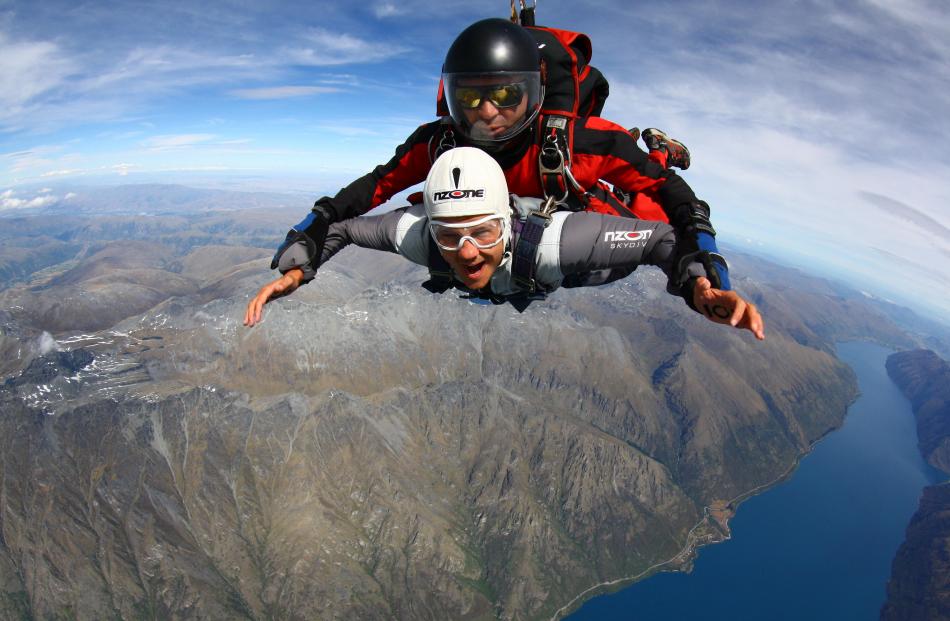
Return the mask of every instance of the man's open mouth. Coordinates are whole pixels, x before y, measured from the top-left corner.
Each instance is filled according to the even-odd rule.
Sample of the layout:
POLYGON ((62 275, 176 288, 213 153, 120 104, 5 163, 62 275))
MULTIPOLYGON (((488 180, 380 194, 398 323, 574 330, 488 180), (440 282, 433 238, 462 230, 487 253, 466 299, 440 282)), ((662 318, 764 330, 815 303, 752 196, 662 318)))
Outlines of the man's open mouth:
POLYGON ((471 266, 467 265, 461 265, 464 275, 473 278, 477 276, 481 271, 485 264, 483 262, 476 265, 471 266))

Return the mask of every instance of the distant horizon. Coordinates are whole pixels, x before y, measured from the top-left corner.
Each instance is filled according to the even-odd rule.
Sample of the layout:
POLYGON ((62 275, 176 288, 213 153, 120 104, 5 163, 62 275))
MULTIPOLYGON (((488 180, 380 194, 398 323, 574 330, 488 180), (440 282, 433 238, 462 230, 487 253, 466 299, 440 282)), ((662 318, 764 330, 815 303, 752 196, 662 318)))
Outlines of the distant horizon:
MULTIPOLYGON (((757 240, 732 234, 728 229, 721 229, 718 238, 721 247, 728 252, 736 252, 765 259, 782 267, 798 270, 807 275, 850 288, 855 292, 888 303, 908 308, 921 317, 943 326, 950 332, 950 302, 944 305, 923 303, 911 298, 902 298, 900 292, 887 290, 873 279, 862 279, 860 274, 851 273, 844 269, 834 269, 834 265, 816 257, 784 247, 769 247, 757 240)), ((203 183, 194 183, 195 180, 181 179, 176 182, 163 180, 159 177, 146 177, 136 179, 130 174, 122 184, 106 178, 88 178, 86 184, 61 181, 49 184, 44 195, 57 201, 46 205, 0 210, 0 218, 36 215, 38 211, 56 204, 68 203, 71 195, 85 188, 129 188, 158 186, 181 187, 194 190, 281 195, 299 201, 299 210, 292 205, 286 207, 293 217, 304 214, 312 203, 313 197, 327 191, 302 187, 293 189, 281 188, 279 179, 273 179, 262 185, 256 185, 256 181, 241 181, 227 178, 205 179, 203 183)), ((414 189, 410 188, 370 213, 377 213, 405 205, 405 199, 414 189)), ((740 282, 738 287, 741 292, 741 279, 746 276, 740 271, 733 270, 733 279, 740 282)), ((277 222, 288 227, 295 222, 277 222)), ((942 298, 936 298, 931 302, 940 302, 942 298)), ((275 236, 275 245, 279 240, 275 236)))

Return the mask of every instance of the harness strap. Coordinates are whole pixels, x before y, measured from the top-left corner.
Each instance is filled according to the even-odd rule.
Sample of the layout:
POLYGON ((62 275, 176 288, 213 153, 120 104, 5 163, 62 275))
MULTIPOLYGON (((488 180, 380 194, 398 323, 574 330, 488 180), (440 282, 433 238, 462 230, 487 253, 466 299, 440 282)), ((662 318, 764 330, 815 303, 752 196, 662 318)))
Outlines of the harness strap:
POLYGON ((567 205, 572 196, 580 201, 581 209, 585 209, 589 204, 590 197, 571 174, 571 149, 574 120, 568 117, 554 114, 545 116, 542 124, 541 139, 541 146, 538 159, 541 185, 546 199, 552 196, 559 205, 567 205))
POLYGON ((532 212, 527 218, 523 224, 520 235, 513 254, 512 270, 513 278, 518 285, 533 293, 537 290, 536 273, 536 258, 541 239, 545 228, 549 225, 551 220, 550 216, 532 212))
POLYGON ((443 153, 457 146, 455 134, 452 123, 451 118, 447 117, 442 117, 439 130, 428 140, 428 150, 430 166, 434 164, 435 160, 443 153))
POLYGON ((589 197, 597 199, 606 205, 612 211, 614 215, 631 218, 638 218, 626 203, 615 193, 624 191, 615 188, 611 191, 602 183, 598 183, 588 191, 589 197))
POLYGON ((431 235, 428 238, 428 267, 430 278, 421 285, 432 293, 442 293, 454 287, 454 279, 452 270, 441 254, 431 235))
POLYGON ((515 0, 511 0, 511 21, 519 24, 524 27, 531 27, 535 26, 535 11, 537 3, 537 0, 535 1, 533 6, 527 6, 526 1, 524 0, 520 0, 520 14, 516 9, 516 5, 515 0))
POLYGON ((545 295, 544 287, 540 287, 536 281, 537 255, 544 231, 550 224, 552 220, 551 214, 556 206, 554 197, 548 197, 540 209, 531 211, 527 216, 522 224, 518 239, 514 249, 512 260, 512 275, 515 282, 526 290, 529 295, 539 293, 545 295))

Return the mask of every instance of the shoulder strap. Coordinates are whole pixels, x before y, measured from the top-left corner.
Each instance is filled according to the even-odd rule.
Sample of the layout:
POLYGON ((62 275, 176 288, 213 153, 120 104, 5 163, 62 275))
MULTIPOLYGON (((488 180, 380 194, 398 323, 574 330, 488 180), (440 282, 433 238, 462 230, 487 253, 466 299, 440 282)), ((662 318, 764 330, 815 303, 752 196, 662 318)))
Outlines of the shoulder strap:
POLYGON ((576 181, 571 172, 574 119, 558 115, 548 115, 543 118, 540 132, 541 140, 538 160, 541 185, 546 199, 552 197, 559 206, 581 210, 588 208, 590 198, 589 193, 576 181))
POLYGON ((551 214, 557 205, 553 197, 548 197, 540 209, 531 211, 523 223, 514 250, 512 260, 512 275, 515 282, 526 290, 528 294, 543 293, 545 288, 537 283, 536 278, 537 256, 544 230, 551 224, 551 214))
POLYGON ((537 0, 535 2, 533 6, 527 6, 525 0, 520 0, 520 14, 516 9, 516 4, 515 0, 511 0, 511 21, 526 27, 535 25, 535 12, 537 0))
POLYGON ((439 128, 430 139, 427 146, 430 166, 434 164, 435 160, 443 153, 457 146, 456 140, 451 118, 447 116, 441 117, 439 128))

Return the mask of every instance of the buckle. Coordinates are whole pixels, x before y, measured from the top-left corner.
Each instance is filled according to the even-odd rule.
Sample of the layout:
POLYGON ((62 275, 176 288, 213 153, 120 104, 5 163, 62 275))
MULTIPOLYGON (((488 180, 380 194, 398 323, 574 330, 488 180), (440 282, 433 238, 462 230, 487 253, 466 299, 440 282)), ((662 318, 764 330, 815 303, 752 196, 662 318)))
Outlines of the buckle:
POLYGON ((539 166, 542 175, 547 174, 553 174, 562 175, 565 169, 565 159, 563 154, 557 145, 557 135, 553 133, 546 137, 539 156, 539 166))

